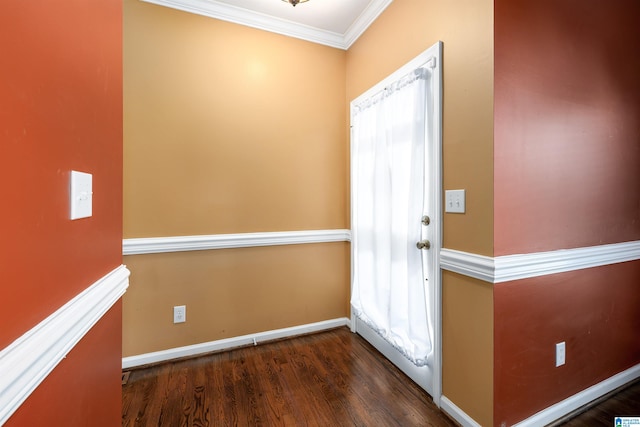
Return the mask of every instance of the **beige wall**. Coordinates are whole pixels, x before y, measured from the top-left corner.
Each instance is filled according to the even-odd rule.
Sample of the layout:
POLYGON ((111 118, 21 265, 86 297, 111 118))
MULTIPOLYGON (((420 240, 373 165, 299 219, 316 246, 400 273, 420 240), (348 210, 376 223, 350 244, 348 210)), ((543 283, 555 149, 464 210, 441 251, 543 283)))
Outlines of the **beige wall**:
MULTIPOLYGON (((444 96, 443 151, 443 167, 444 189, 467 189, 467 213, 463 215, 445 214, 443 231, 444 247, 486 255, 493 255, 493 2, 488 0, 448 2, 417 0, 395 0, 347 53, 347 102, 353 99, 439 40, 443 41, 444 96)), ((482 425, 492 425, 493 385, 493 317, 492 288, 481 282, 444 272, 443 281, 443 394, 482 425)))
POLYGON ((345 145, 345 51, 133 0, 126 0, 124 38, 124 127, 125 143, 124 238, 247 232, 347 228, 345 145))
POLYGON ((125 258, 132 273, 123 316, 124 328, 124 357, 177 347, 348 316, 349 287, 344 284, 349 282, 349 243, 327 243, 311 245, 298 245, 190 252, 131 256, 125 258), (187 305, 187 323, 172 324, 172 305, 187 305))
POLYGON ((492 284, 455 273, 443 271, 443 394, 484 427, 493 425, 493 406, 494 350, 493 343, 494 329, 493 325, 494 309, 492 284))
MULTIPOLYGON (((124 238, 348 228, 345 116, 345 55, 344 51, 133 0, 124 0, 124 238)), ((124 355, 128 356, 262 331, 349 316, 349 247, 348 243, 325 244, 128 256, 123 261, 132 270, 131 285, 123 301, 124 355), (172 306, 187 304, 187 323, 172 324, 172 306)))

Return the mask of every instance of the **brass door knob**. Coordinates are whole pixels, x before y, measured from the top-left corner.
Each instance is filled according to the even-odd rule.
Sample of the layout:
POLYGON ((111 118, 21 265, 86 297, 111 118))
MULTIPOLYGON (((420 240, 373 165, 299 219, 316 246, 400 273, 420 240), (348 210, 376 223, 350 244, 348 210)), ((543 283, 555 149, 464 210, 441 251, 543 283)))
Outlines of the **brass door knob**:
POLYGON ((418 242, 417 241, 416 247, 419 249, 430 249, 431 245, 429 240, 422 240, 418 242))

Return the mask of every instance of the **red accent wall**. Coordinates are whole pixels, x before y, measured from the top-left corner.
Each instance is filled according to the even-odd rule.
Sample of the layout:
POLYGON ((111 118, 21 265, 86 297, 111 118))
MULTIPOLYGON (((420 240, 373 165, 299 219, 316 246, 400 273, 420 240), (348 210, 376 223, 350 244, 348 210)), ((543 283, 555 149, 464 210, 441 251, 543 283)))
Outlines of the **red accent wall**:
POLYGON ((640 293, 637 288, 640 283, 640 261, 636 261, 499 284, 495 287, 494 298, 495 321, 494 358, 494 425, 511 425, 620 372, 640 363, 640 341, 637 336, 640 329, 640 293), (566 365, 555 368, 555 343, 566 342, 566 365))
MULTIPOLYGON (((495 126, 494 155, 495 179, 494 256, 539 252, 640 240, 640 77, 640 27, 636 21, 640 13, 640 3, 634 0, 601 1, 549 0, 495 0, 495 126)), ((640 313, 637 309, 639 302, 640 262, 636 261, 494 285, 494 426, 511 425, 640 362, 640 313), (567 365, 555 368, 555 343, 566 341, 567 365)))
POLYGON ((119 301, 67 356, 30 397, 28 401, 17 410, 8 421, 5 427, 48 426, 64 427, 87 426, 113 427, 121 425, 121 364, 122 334, 121 325, 122 309, 119 301))
MULTIPOLYGON (((0 213, 0 286, 3 308, 0 312, 0 349, 7 346, 97 280, 121 264, 122 214, 122 5, 120 0, 66 0, 62 2, 31 0, 26 2, 3 2, 0 8, 0 99, 0 179, 2 202, 0 213), (68 190, 70 169, 93 173, 93 218, 69 221, 68 190)), ((81 373, 73 381, 81 389, 90 389, 97 379, 105 379, 107 371, 119 378, 120 343, 114 338, 121 335, 121 321, 117 311, 102 319, 96 329, 109 331, 107 340, 96 340, 90 336, 101 332, 91 331, 87 339, 93 344, 82 343, 64 362, 64 371, 81 373)), ((60 374, 54 372, 37 399, 29 399, 20 411, 41 412, 43 417, 57 405, 73 414, 77 410, 78 393, 59 381, 60 374)), ((104 411, 119 413, 119 400, 103 399, 107 394, 120 396, 120 389, 107 381, 105 391, 81 398, 85 402, 99 398, 107 402, 104 411)), ((27 424, 17 425, 115 425, 98 420, 94 422, 27 424)))
POLYGON ((495 197, 494 256, 606 244, 640 239, 640 77, 640 24, 640 3, 634 0, 603 1, 547 0, 539 1, 495 0, 495 135, 494 139, 495 197))

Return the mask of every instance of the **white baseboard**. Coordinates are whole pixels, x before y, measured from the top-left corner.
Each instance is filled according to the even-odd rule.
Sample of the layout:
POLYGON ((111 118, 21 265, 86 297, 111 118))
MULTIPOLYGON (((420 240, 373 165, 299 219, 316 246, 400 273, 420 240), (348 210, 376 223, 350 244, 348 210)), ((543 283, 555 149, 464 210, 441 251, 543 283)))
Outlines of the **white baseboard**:
MULTIPOLYGON (((593 401, 635 380, 640 377, 640 364, 633 367, 611 377, 543 410, 528 418, 514 425, 514 427, 537 427, 547 425, 564 417, 579 409, 593 401)), ((440 407, 445 412, 463 427, 482 427, 472 418, 450 400, 443 395, 440 400, 440 407)))
POLYGON ((125 369, 186 357, 190 357, 217 351, 227 350, 248 345, 257 345, 258 343, 331 329, 343 326, 350 326, 350 319, 346 318, 340 318, 331 320, 297 326, 252 334, 187 346, 122 358, 122 367, 125 369))
POLYGON ((440 408, 456 421, 463 427, 480 427, 482 426, 472 418, 446 397, 443 395, 440 400, 440 408))
POLYGON ((0 352, 0 425, 4 424, 8 419, 89 331, 120 298, 125 292, 128 286, 129 272, 125 266, 120 266, 100 279, 0 352))
POLYGON ((563 417, 616 389, 640 377, 640 363, 631 368, 609 378, 543 410, 528 418, 516 424, 515 427, 534 427, 546 425, 563 417))

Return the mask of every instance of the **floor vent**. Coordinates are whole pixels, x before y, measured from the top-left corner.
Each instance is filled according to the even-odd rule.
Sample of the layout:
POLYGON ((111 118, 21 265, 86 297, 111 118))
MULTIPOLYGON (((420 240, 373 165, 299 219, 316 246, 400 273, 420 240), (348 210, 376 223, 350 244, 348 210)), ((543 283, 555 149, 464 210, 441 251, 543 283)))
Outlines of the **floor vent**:
POLYGON ((127 384, 131 372, 129 371, 122 373, 122 385, 123 385, 127 384))

